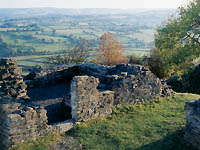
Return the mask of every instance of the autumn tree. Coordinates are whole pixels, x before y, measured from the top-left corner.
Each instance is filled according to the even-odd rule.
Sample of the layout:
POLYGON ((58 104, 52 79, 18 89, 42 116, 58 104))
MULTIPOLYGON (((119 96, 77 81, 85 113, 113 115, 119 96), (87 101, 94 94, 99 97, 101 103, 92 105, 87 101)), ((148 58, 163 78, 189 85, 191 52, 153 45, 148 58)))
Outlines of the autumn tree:
POLYGON ((106 65, 115 65, 120 63, 124 63, 125 62, 125 58, 123 52, 123 47, 114 36, 110 33, 104 33, 100 38, 99 47, 98 45, 97 52, 97 57, 95 58, 95 62, 98 63, 106 65))

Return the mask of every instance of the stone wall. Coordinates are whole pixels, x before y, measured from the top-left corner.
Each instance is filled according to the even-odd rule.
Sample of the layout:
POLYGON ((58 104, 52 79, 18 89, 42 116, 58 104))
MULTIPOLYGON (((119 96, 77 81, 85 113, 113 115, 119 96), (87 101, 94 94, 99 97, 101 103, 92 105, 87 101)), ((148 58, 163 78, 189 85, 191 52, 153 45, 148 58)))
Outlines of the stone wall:
POLYGON ((38 69, 33 69, 25 78, 26 82, 29 87, 39 87, 51 85, 60 82, 67 81, 71 81, 74 76, 83 75, 93 76, 100 79, 102 81, 105 75, 107 74, 108 70, 109 67, 106 67, 102 65, 94 64, 92 64, 88 63, 90 64, 71 65, 60 65, 53 67, 44 68, 38 69))
POLYGON ((18 67, 15 60, 4 58, 0 60, 0 149, 2 150, 6 149, 12 145, 35 139, 40 136, 54 132, 64 132, 72 128, 74 121, 87 121, 100 116, 106 116, 112 113, 112 108, 118 105, 134 104, 135 103, 155 98, 159 96, 169 96, 173 94, 173 91, 166 85, 165 81, 162 81, 153 75, 148 69, 141 66, 120 64, 115 66, 109 67, 101 65, 92 64, 70 65, 66 65, 45 69, 41 69, 33 72, 26 76, 24 83, 21 73, 21 68, 18 67), (42 92, 43 96, 27 97, 26 90, 33 95, 40 93, 38 91, 42 92), (57 90, 61 90, 66 93, 56 93, 57 90), (71 87, 64 85, 66 84, 70 84, 71 81, 71 87), (48 125, 48 121, 55 124, 48 125), (45 91, 48 90, 52 93, 52 95, 45 91), (63 115, 60 120, 58 116, 62 116, 63 115), (28 87, 27 89, 25 82, 26 82, 28 87), (64 122, 56 122, 61 120, 64 122), (31 101, 26 101, 28 99, 31 101))
POLYGON ((60 65, 58 66, 45 68, 37 69, 33 69, 26 77, 25 75, 26 84, 30 87, 41 87, 50 85, 55 84, 59 82, 67 81, 72 79, 74 76, 78 75, 77 67, 73 65, 60 65))
POLYGON ((140 76, 131 75, 127 76, 109 76, 109 78, 113 78, 113 82, 111 82, 112 87, 112 91, 114 91, 115 98, 114 103, 114 105, 118 105, 135 104, 139 102, 142 102, 154 99, 160 96, 161 89, 160 88, 161 86, 159 80, 155 80, 155 79, 150 72, 145 72, 145 73, 140 75, 140 76), (149 73, 149 75, 145 75, 148 73, 149 73))
POLYGON ((0 149, 2 150, 6 149, 12 145, 22 143, 22 142, 36 139, 38 136, 46 134, 48 131, 47 118, 46 114, 46 110, 40 107, 32 106, 28 106, 24 105, 13 99, 7 98, 1 98, 0 101, 0 149))
POLYGON ((34 87, 47 86, 51 84, 55 84, 59 82, 59 81, 63 82, 64 81, 71 81, 74 76, 82 76, 86 75, 88 76, 92 76, 99 79, 100 83, 98 87, 99 88, 101 88, 105 90, 112 90, 112 87, 113 88, 111 83, 113 79, 116 81, 114 76, 119 76, 118 79, 125 75, 126 76, 135 76, 135 80, 139 80, 142 82, 143 78, 146 82, 141 83, 146 85, 152 83, 150 82, 156 83, 155 86, 150 86, 153 87, 153 88, 159 86, 160 96, 169 96, 173 94, 173 91, 167 86, 166 82, 159 79, 154 75, 151 73, 149 69, 139 65, 120 64, 115 66, 106 66, 95 64, 81 64, 79 65, 66 65, 58 66, 46 69, 45 68, 40 70, 31 72, 28 76, 25 77, 27 83, 29 87, 34 87), (146 81, 150 79, 149 83, 146 81))
POLYGON ((29 141, 34 140, 39 137, 57 132, 61 133, 65 132, 69 130, 73 127, 73 120, 69 120, 50 125, 47 124, 47 119, 48 119, 46 114, 47 112, 44 108, 39 106, 35 106, 32 104, 28 104, 21 100, 12 99, 8 97, 5 97, 0 99, 0 150, 6 150, 10 147, 14 145, 29 141))
POLYGON ((2 58, 1 60, 0 58, 0 97, 8 96, 13 97, 17 99, 28 99, 27 93, 26 89, 27 87, 21 75, 22 73, 22 68, 18 67, 16 61, 15 61, 11 59, 6 58, 2 58))
POLYGON ((161 93, 163 93, 163 88, 161 88, 163 83, 157 78, 149 71, 140 71, 137 76, 133 75, 127 75, 127 71, 120 74, 122 75, 106 75, 105 80, 103 87, 107 85, 107 88, 112 90, 104 90, 103 88, 99 88, 99 86, 102 86, 98 78, 86 76, 75 76, 71 83, 71 101, 65 101, 66 106, 71 106, 72 110, 72 118, 76 121, 87 121, 99 116, 106 116, 112 113, 112 108, 115 106, 130 104, 135 104, 139 102, 142 102, 154 99, 160 96, 161 93))
POLYGON ((114 93, 111 91, 101 91, 101 92, 97 90, 97 85, 98 87, 99 82, 98 78, 85 76, 77 76, 73 78, 71 85, 71 98, 72 114, 72 118, 76 121, 87 121, 99 116, 105 116, 111 114, 114 100, 114 93))
POLYGON ((54 82, 72 80, 71 85, 71 94, 64 96, 68 98, 62 98, 66 108, 67 107, 72 107, 72 118, 78 121, 84 121, 92 119, 98 116, 107 115, 99 111, 101 107, 106 109, 107 114, 111 113, 110 109, 114 106, 121 105, 132 104, 149 100, 154 99, 160 96, 170 96, 174 93, 167 85, 166 83, 158 78, 149 71, 149 69, 139 65, 133 65, 121 64, 114 66, 106 66, 94 64, 82 64, 80 65, 67 65, 59 66, 52 68, 48 68, 48 70, 43 69, 37 72, 33 72, 25 78, 30 80, 28 80, 28 86, 40 86, 52 84, 52 80, 54 82), (111 108, 104 107, 107 103, 106 98, 111 99, 112 95, 114 95, 112 105, 107 106, 111 108), (101 100, 106 103, 101 104, 101 100))
POLYGON ((200 100, 195 101, 187 102, 185 107, 186 111, 186 127, 185 136, 185 140, 190 143, 195 147, 198 149, 200 149, 200 139, 199 141, 200 137, 200 100))

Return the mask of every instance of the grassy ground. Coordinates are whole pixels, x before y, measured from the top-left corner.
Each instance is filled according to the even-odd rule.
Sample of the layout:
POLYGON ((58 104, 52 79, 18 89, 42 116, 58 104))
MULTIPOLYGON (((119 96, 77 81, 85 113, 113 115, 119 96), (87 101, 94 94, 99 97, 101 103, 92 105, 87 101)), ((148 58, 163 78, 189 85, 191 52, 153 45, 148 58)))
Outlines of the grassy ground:
POLYGON ((56 144, 54 143, 61 141, 63 137, 62 136, 57 134, 58 135, 51 135, 40 138, 37 139, 37 140, 30 142, 25 143, 17 146, 13 146, 15 147, 8 149, 11 150, 46 150, 50 149, 50 145, 52 144, 56 144))
MULTIPOLYGON (((190 145, 186 144, 184 140, 185 118, 185 109, 184 111, 185 102, 198 99, 200 95, 188 94, 184 94, 180 93, 175 95, 175 96, 152 101, 144 104, 132 105, 128 105, 124 107, 120 108, 115 108, 112 115, 106 118, 102 117, 92 120, 88 122, 79 124, 72 130, 65 134, 78 138, 82 144, 84 149, 89 150, 196 150, 190 145)), ((45 137, 35 141, 23 144, 15 148, 14 150, 51 150, 50 145, 62 140, 63 136, 56 135, 47 137, 45 137)))
POLYGON ((186 101, 196 99, 200 97, 199 95, 185 94, 177 94, 171 98, 166 98, 154 101, 153 103, 149 102, 135 106, 131 105, 121 108, 115 109, 113 114, 107 118, 100 118, 78 125, 70 132, 68 134, 79 137, 81 142, 86 149, 93 150, 153 150, 193 150, 192 145, 187 145, 184 141, 185 115, 184 106, 186 101))
POLYGON ((43 55, 39 56, 33 55, 29 55, 31 56, 24 56, 14 57, 15 60, 16 58, 16 60, 18 64, 18 65, 25 66, 34 66, 41 65, 41 66, 45 65, 46 58, 49 57, 54 56, 52 55, 43 55))

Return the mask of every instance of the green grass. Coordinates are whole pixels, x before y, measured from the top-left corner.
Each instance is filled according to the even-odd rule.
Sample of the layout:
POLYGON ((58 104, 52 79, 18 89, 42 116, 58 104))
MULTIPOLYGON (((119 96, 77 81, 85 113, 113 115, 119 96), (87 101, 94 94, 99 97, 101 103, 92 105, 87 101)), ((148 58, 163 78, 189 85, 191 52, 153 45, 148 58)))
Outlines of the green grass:
POLYGON ((14 147, 9 149, 10 150, 48 150, 50 149, 50 145, 55 144, 55 143, 60 141, 64 138, 62 136, 58 134, 53 134, 55 135, 52 135, 41 137, 34 141, 28 142, 15 146, 14 147))
POLYGON ((46 45, 42 44, 44 45, 39 45, 35 46, 36 51, 44 52, 45 51, 53 52, 57 52, 69 49, 69 47, 70 49, 69 44, 60 43, 56 43, 54 44, 44 44, 46 45))
POLYGON ((134 105, 130 105, 120 108, 114 109, 114 113, 107 118, 102 117, 88 122, 79 124, 72 130, 68 134, 79 138, 85 149, 94 150, 155 150, 195 150, 191 145, 187 145, 184 141, 185 118, 185 114, 184 107, 186 101, 200 98, 200 95, 186 94, 177 94, 170 98, 163 98, 159 100, 155 100, 154 102, 148 102, 144 104, 134 105))
POLYGON ((45 62, 47 57, 54 56, 52 55, 43 55, 39 56, 33 55, 29 55, 31 56, 21 56, 15 57, 16 60, 18 65, 25 66, 34 66, 39 65, 43 66, 45 65, 44 61, 45 62))

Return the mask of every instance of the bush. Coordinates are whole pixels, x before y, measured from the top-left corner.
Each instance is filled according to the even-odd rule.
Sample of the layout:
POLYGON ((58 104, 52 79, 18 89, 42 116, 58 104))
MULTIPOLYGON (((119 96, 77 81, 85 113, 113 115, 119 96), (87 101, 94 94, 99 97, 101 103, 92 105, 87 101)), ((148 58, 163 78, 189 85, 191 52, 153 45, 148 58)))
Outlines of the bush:
POLYGON ((134 55, 128 56, 128 63, 130 64, 134 64, 143 65, 142 58, 133 54, 134 55))
POLYGON ((162 60, 158 50, 156 48, 152 48, 150 51, 150 55, 147 62, 148 62, 148 66, 152 73, 154 73, 157 77, 161 78, 165 78, 167 76, 166 73, 164 66, 164 64, 162 60))
POLYGON ((51 57, 47 59, 47 62, 51 64, 57 65, 62 64, 81 64, 89 61, 89 51, 91 50, 90 43, 88 41, 80 39, 81 41, 77 42, 79 43, 75 45, 71 50, 65 51, 65 53, 60 55, 54 56, 51 57))

